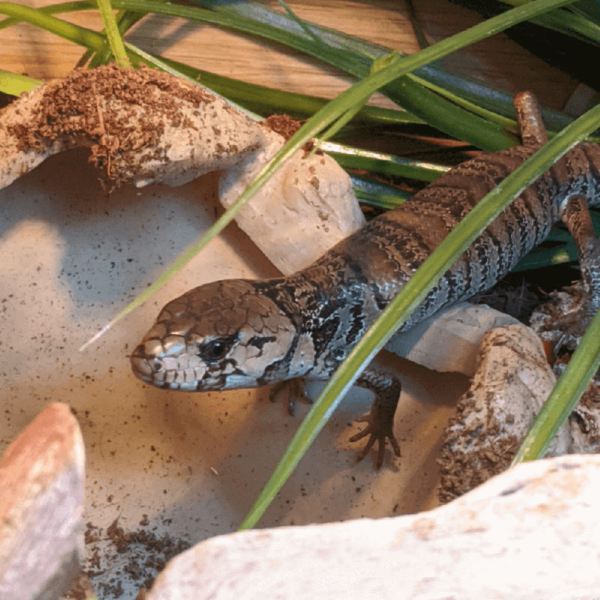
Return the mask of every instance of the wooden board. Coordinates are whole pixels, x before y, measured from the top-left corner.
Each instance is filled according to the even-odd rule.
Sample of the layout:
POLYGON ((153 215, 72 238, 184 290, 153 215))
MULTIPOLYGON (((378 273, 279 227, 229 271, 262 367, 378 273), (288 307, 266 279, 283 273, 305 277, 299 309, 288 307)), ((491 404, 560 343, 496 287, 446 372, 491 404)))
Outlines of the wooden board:
MULTIPOLYGON (((265 43, 199 23, 190 23, 162 16, 151 16, 138 23, 127 36, 127 40, 145 50, 223 75, 294 92, 333 97, 347 86, 347 78, 339 75, 332 69, 279 46, 265 43)), ((522 89, 531 89, 549 106, 562 109, 577 86, 577 82, 532 55, 502 33, 444 60, 445 64, 456 73, 473 77, 513 93, 522 89)), ((365 3, 334 0, 291 0, 288 4, 299 17, 349 33, 405 53, 413 53, 419 49, 405 3, 386 0, 365 3)), ((42 79, 65 76, 77 63, 84 51, 76 45, 25 23, 2 30, 2 43, 0 47, 0 68, 42 79)), ((415 3, 416 18, 428 42, 433 43, 472 26, 482 20, 475 13, 444 0, 422 0, 415 3)), ((97 31, 101 30, 102 25, 97 11, 86 11, 58 17, 97 31)), ((37 7, 51 4, 45 0, 31 0, 22 4, 37 7)), ((266 4, 282 11, 274 1, 266 4)), ((387 101, 380 99, 377 103, 387 105, 387 101)))

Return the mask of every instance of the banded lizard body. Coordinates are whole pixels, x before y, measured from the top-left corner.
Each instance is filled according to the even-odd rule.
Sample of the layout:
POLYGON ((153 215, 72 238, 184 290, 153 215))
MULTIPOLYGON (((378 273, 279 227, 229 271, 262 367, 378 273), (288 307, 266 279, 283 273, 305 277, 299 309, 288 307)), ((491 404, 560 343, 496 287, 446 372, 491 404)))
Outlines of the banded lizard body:
MULTIPOLYGON (((191 392, 256 387, 300 377, 328 379, 353 346, 422 263, 471 208, 548 140, 535 96, 524 91, 515 98, 523 145, 491 154, 483 154, 456 167, 426 187, 401 206, 374 219, 334 247, 307 268, 290 276, 260 281, 238 279, 213 282, 194 289, 164 306, 155 324, 130 357, 134 373, 145 382, 166 389, 191 392)), ((445 275, 401 329, 405 330, 441 309, 491 287, 527 253, 546 238, 554 222, 563 220, 577 244, 585 293, 578 314, 572 318, 569 333, 578 333, 600 306, 600 243, 595 237, 587 205, 600 203, 600 146, 583 142, 571 150, 545 174, 523 192, 476 240, 445 275)), ((397 377, 370 365, 356 382, 375 393, 367 427, 350 440, 369 438, 358 458, 363 459, 377 441, 378 445, 376 468, 382 464, 387 439, 398 457, 401 451, 393 433, 393 420, 402 387, 397 377)))

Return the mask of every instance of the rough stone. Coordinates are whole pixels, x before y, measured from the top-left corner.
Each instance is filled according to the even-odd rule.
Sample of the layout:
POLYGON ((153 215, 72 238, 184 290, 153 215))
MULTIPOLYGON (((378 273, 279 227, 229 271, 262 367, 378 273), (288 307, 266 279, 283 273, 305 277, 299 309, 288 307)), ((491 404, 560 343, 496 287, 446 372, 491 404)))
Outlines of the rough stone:
MULTIPOLYGON (((484 336, 478 358, 478 367, 469 390, 459 399, 456 416, 452 418, 445 432, 445 440, 440 461, 442 472, 440 500, 447 501, 461 495, 507 468, 535 418, 546 401, 556 381, 546 357, 539 337, 529 328, 519 323, 490 331, 484 336)), ((556 456, 571 452, 571 438, 567 426, 562 426, 545 456, 556 456)))
POLYGON ((472 305, 467 302, 462 302, 439 312, 407 331, 397 335, 388 342, 386 349, 402 357, 439 372, 455 372, 462 373, 470 377, 476 373, 477 358, 484 335, 491 329, 517 323, 519 322, 512 317, 483 305, 472 305))
POLYGON ((92 162, 102 169, 107 180, 116 183, 132 183, 140 187, 156 181, 175 186, 181 185, 206 173, 229 167, 266 142, 263 128, 227 102, 204 88, 168 74, 148 69, 136 70, 109 65, 90 70, 76 70, 63 80, 49 82, 25 94, 0 112, 0 189, 35 167, 51 155, 73 147, 90 147, 92 162))
POLYGON ((54 403, 47 406, 29 426, 16 438, 6 451, 0 463, 0 597, 4 600, 55 600, 68 586, 77 573, 83 550, 83 526, 82 519, 84 487, 85 450, 79 426, 66 405, 54 403))
POLYGON ((269 598, 323 598, 328 600, 356 598, 425 600, 439 598, 514 600, 563 600, 572 598, 591 599, 597 597, 600 586, 600 575, 595 558, 600 552, 600 456, 570 456, 544 460, 518 466, 451 503, 426 513, 378 520, 359 520, 338 524, 250 531, 218 537, 199 544, 174 559, 156 581, 146 600, 210 600, 269 598))
MULTIPOLYGON (((273 263, 285 274, 290 274, 308 266, 334 245, 365 224, 365 220, 353 191, 350 176, 330 157, 321 153, 311 155, 303 149, 297 151, 236 216, 236 222, 249 236, 273 263)), ((285 142, 284 137, 269 130, 269 144, 224 172, 219 182, 220 201, 227 209, 235 202, 246 187, 260 172, 285 142)))

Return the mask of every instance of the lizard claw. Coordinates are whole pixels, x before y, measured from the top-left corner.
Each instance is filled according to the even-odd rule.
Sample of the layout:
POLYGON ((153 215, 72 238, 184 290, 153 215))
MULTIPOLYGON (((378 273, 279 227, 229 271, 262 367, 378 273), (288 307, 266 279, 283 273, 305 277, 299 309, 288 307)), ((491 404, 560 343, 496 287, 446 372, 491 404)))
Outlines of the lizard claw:
POLYGON ((368 424, 366 428, 350 438, 349 442, 355 442, 367 436, 370 436, 365 446, 357 456, 357 462, 362 461, 367 455, 376 442, 378 445, 376 463, 375 461, 375 469, 379 470, 383 463, 386 445, 388 439, 396 457, 401 456, 400 447, 395 437, 391 426, 374 423, 370 416, 365 416, 358 421, 366 421, 368 424))

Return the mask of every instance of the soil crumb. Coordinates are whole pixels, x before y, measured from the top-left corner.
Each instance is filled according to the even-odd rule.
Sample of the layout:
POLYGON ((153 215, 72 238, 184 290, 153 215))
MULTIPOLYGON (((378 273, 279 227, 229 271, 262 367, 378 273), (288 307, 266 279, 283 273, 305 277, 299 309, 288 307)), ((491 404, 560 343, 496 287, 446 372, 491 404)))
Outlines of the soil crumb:
POLYGON ((86 550, 86 561, 77 580, 64 598, 70 600, 84 600, 89 597, 92 588, 99 600, 115 600, 121 598, 143 598, 146 590, 150 589, 156 577, 164 568, 168 561, 191 546, 187 540, 174 538, 168 535, 158 535, 145 527, 150 524, 147 515, 143 515, 138 530, 127 531, 119 525, 117 518, 105 531, 88 521, 84 535, 86 550), (132 595, 132 589, 137 595, 132 595))

